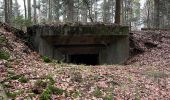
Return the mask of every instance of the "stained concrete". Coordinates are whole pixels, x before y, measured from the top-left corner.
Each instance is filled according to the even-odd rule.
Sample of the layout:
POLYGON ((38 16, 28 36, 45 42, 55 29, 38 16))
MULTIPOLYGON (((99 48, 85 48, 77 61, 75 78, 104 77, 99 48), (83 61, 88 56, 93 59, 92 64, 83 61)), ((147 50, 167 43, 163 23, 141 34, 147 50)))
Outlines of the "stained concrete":
POLYGON ((91 54, 98 55, 98 64, 121 64, 125 62, 129 56, 129 28, 126 26, 120 26, 112 24, 86 24, 82 25, 78 24, 58 24, 56 25, 35 25, 31 27, 28 28, 28 33, 29 33, 32 40, 34 46, 38 52, 42 55, 59 60, 62 60, 66 62, 71 62, 72 60, 73 59, 68 56, 77 55, 86 55, 91 54))

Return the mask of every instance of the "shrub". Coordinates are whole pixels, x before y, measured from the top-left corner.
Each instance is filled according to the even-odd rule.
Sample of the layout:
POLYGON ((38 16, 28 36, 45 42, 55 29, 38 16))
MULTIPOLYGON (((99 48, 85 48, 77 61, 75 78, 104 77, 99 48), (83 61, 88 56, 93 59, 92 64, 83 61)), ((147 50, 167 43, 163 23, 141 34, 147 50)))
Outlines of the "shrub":
POLYGON ((98 98, 102 96, 102 91, 98 88, 97 87, 93 93, 95 97, 99 97, 98 98))
POLYGON ((18 81, 22 83, 26 83, 30 80, 29 79, 23 76, 19 78, 18 81))
POLYGON ((52 85, 56 84, 55 83, 55 80, 51 77, 53 76, 48 75, 47 78, 49 80, 49 84, 52 85))
POLYGON ((3 50, 0 50, 0 59, 8 60, 10 58, 10 54, 7 52, 3 50))
POLYGON ((49 58, 49 57, 43 56, 42 58, 44 62, 49 63, 53 61, 49 58))
POLYGON ((22 76, 20 75, 12 75, 14 76, 10 76, 9 79, 14 80, 16 80, 20 78, 22 76))
POLYGON ((106 96, 102 99, 107 100, 113 100, 113 96, 111 95, 107 96, 106 96))
POLYGON ((1 45, 7 42, 6 38, 4 36, 0 36, 0 45, 1 45))
POLYGON ((50 96, 51 98, 51 93, 50 88, 49 90, 48 88, 43 91, 43 92, 40 96, 40 100, 51 100, 50 96))
POLYGON ((40 96, 40 100, 51 100, 50 96, 51 98, 51 94, 61 95, 65 92, 64 91, 63 89, 60 89, 51 85, 49 85, 46 89, 45 88, 40 96))
POLYGON ((11 98, 14 99, 15 99, 16 96, 22 94, 24 92, 20 90, 16 90, 18 91, 10 92, 6 92, 6 95, 11 98))
POLYGON ((41 80, 37 80, 34 84, 33 89, 32 87, 32 92, 36 94, 41 94, 43 91, 47 86, 47 82, 45 82, 41 80))
POLYGON ((49 85, 48 88, 52 93, 58 95, 62 95, 64 92, 64 90, 53 86, 51 85, 49 85))

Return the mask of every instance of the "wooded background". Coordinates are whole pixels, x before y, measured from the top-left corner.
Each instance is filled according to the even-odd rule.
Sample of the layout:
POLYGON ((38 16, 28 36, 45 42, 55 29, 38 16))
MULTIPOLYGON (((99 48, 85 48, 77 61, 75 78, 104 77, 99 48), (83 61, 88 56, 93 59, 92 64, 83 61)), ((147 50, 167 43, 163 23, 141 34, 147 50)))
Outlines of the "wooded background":
POLYGON ((96 22, 115 23, 130 26, 133 30, 138 29, 142 26, 142 27, 151 28, 169 28, 170 26, 170 1, 168 0, 146 0, 146 2, 143 9, 140 8, 140 0, 0 0, 0 21, 8 23, 13 25, 16 27, 21 28, 24 26, 28 26, 33 24, 42 23, 63 22, 96 22), (22 8, 20 4, 24 4, 24 11, 20 8, 22 8))

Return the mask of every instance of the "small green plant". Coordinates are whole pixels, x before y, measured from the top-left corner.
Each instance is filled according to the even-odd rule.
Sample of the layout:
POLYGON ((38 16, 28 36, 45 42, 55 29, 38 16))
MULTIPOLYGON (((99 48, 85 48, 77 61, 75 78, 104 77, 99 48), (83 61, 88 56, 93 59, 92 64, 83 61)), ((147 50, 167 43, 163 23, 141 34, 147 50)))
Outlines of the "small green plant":
POLYGON ((32 92, 36 94, 41 94, 42 93, 45 88, 46 90, 47 84, 47 82, 41 80, 37 80, 34 84, 33 89, 32 87, 32 92))
POLYGON ((82 94, 78 91, 76 91, 73 93, 73 97, 76 98, 80 96, 82 94))
POLYGON ((17 95, 17 93, 15 93, 7 92, 6 95, 11 98, 15 98, 17 95))
POLYGON ((51 94, 61 95, 65 92, 64 91, 63 89, 60 89, 51 85, 50 85, 45 89, 44 89, 40 97, 40 100, 51 100, 50 96, 51 98, 51 94))
POLYGON ((34 85, 35 86, 44 87, 44 89, 47 85, 47 82, 45 82, 41 80, 37 80, 34 85))
POLYGON ((5 66, 8 68, 12 68, 12 67, 11 63, 7 62, 6 64, 5 62, 5 66))
POLYGON ((15 72, 11 70, 6 71, 8 72, 8 75, 15 75, 15 72))
POLYGON ((49 57, 43 56, 42 58, 44 62, 49 63, 53 61, 49 58, 49 57))
POLYGON ((10 54, 7 52, 3 50, 0 50, 0 59, 8 60, 10 58, 10 54))
POLYGON ((30 80, 29 79, 23 76, 19 78, 18 81, 22 83, 26 83, 30 80))
POLYGON ((4 36, 0 36, 0 45, 5 44, 7 41, 5 37, 4 36))
POLYGON ((6 82, 2 83, 3 87, 6 88, 11 88, 12 86, 10 83, 6 82))
POLYGON ((10 78, 8 79, 15 80, 16 80, 20 78, 22 76, 20 75, 13 75, 8 77, 10 78))
POLYGON ((48 88, 52 93, 58 95, 62 95, 64 92, 64 90, 53 86, 51 85, 49 85, 48 88))
POLYGON ((50 81, 49 82, 50 85, 54 85, 55 83, 55 81, 52 76, 48 75, 47 76, 46 78, 50 81))
POLYGON ((102 91, 97 87, 93 93, 95 97, 99 97, 98 98, 102 96, 102 91))
POLYGON ((51 100, 51 91, 48 87, 47 90, 46 88, 40 96, 40 100, 51 100))
POLYGON ((22 94, 23 92, 24 91, 18 90, 14 92, 6 92, 7 97, 15 99, 13 98, 16 98, 16 96, 22 94))
POLYGON ((113 96, 111 95, 107 96, 106 96, 102 99, 105 100, 113 100, 113 96))

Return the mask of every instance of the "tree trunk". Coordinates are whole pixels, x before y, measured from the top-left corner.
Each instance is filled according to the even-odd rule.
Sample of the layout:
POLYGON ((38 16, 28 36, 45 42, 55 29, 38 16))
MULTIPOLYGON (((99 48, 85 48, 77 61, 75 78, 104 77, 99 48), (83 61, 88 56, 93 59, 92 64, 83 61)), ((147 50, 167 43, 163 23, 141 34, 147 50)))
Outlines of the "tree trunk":
POLYGON ((155 13, 154 18, 155 28, 159 28, 160 22, 160 17, 159 19, 160 11, 160 7, 159 6, 160 0, 154 0, 154 15, 155 13))
POLYGON ((115 22, 116 24, 120 24, 121 19, 120 21, 121 15, 121 0, 116 0, 116 5, 115 18, 115 22))
POLYGON ((25 17, 25 21, 27 18, 27 10, 26 5, 26 1, 24 0, 24 5, 25 17))
POLYGON ((54 8, 54 12, 55 16, 54 17, 55 21, 59 21, 60 14, 59 13, 60 7, 58 6, 60 6, 59 2, 61 1, 59 0, 53 0, 54 4, 53 3, 54 8))
POLYGON ((74 1, 72 0, 68 0, 67 3, 67 21, 73 22, 74 20, 74 1))
POLYGON ((31 0, 27 0, 28 10, 28 20, 31 21, 31 0))
POLYGON ((9 18, 9 14, 8 16, 9 11, 8 13, 9 9, 9 5, 8 7, 9 3, 9 0, 4 0, 5 5, 4 9, 5 15, 5 22, 9 24, 10 23, 9 18))
POLYGON ((36 8, 37 4, 36 6, 36 0, 34 0, 34 24, 38 23, 37 22, 37 17, 36 19, 37 15, 36 17, 37 13, 36 8))
POLYGON ((52 18, 52 5, 51 0, 48 0, 48 21, 51 22, 52 18))
POLYGON ((88 11, 85 3, 83 1, 83 6, 81 10, 81 21, 83 22, 87 22, 87 18, 88 14, 87 16, 88 11))

